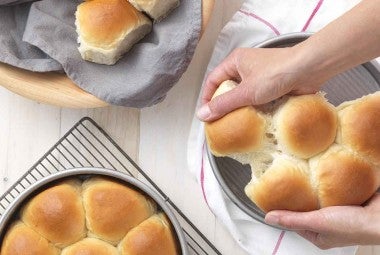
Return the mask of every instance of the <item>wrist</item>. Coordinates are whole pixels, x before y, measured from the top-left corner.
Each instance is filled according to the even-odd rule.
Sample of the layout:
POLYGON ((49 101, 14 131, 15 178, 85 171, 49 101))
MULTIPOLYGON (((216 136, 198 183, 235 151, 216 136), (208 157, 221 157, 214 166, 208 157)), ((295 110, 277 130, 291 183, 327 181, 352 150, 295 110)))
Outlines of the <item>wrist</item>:
POLYGON ((292 60, 294 67, 292 68, 296 69, 295 76, 296 80, 295 84, 295 88, 298 88, 302 86, 309 86, 317 90, 327 81, 334 76, 344 70, 344 64, 341 57, 337 54, 327 52, 314 41, 308 41, 311 39, 307 39, 307 40, 303 42, 292 47, 292 60))
POLYGON ((380 245, 380 221, 378 212, 372 214, 372 222, 375 224, 370 224, 371 226, 370 232, 372 237, 370 244, 375 245, 380 245))
POLYGON ((293 91, 318 91, 323 84, 326 81, 333 76, 329 67, 331 64, 325 61, 307 44, 303 42, 301 43, 289 48, 286 48, 287 54, 287 61, 283 62, 284 66, 285 72, 289 74, 289 82, 291 85, 293 91))

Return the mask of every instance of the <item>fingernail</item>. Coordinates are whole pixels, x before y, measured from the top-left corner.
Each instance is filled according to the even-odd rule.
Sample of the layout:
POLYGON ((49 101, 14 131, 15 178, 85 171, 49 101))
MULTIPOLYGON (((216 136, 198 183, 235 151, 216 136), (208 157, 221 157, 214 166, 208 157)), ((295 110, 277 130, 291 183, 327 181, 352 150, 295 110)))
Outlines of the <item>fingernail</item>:
POLYGON ((197 112, 197 117, 201 120, 207 120, 208 116, 209 117, 211 113, 209 106, 206 104, 202 106, 197 112))
POLYGON ((269 214, 266 215, 265 220, 266 223, 272 225, 278 225, 279 223, 279 217, 278 215, 269 213, 269 214))

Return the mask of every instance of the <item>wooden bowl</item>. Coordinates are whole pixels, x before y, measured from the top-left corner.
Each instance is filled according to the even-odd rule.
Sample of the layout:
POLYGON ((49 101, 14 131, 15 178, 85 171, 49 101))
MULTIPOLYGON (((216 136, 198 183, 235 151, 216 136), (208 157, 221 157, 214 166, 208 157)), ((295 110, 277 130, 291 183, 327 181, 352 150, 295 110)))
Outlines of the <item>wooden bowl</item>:
MULTIPOLYGON (((107 103, 80 88, 76 85, 64 74, 53 72, 39 73, 25 70, 2 63, 0 63, 0 71, 1 83, 0 85, 13 92, 24 97, 34 100, 38 102, 45 103, 61 107, 74 108, 94 108, 107 106, 107 103)), ((211 15, 215 0, 202 0, 202 34, 205 29, 211 15)))

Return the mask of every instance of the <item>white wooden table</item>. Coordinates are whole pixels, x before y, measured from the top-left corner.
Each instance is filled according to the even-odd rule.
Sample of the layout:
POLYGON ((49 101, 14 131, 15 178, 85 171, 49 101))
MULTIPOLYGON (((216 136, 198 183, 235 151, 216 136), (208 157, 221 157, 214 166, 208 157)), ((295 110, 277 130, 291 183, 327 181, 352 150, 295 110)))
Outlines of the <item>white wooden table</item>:
MULTIPOLYGON (((138 163, 190 219, 223 254, 241 255, 246 254, 234 241, 222 225, 217 221, 204 202, 199 185, 187 169, 186 156, 187 139, 201 82, 218 33, 231 16, 240 6, 241 0, 237 1, 222 0, 216 2, 215 10, 207 30, 198 46, 195 56, 189 68, 180 81, 169 93, 165 101, 158 105, 141 111, 134 109, 113 106, 99 109, 87 110, 80 110, 64 109, 37 103, 20 97, 0 87, 0 193, 2 193, 12 184, 62 136, 75 123, 83 116, 90 116, 138 163)), ((380 255, 380 249, 376 247, 361 247, 357 255, 380 255)))

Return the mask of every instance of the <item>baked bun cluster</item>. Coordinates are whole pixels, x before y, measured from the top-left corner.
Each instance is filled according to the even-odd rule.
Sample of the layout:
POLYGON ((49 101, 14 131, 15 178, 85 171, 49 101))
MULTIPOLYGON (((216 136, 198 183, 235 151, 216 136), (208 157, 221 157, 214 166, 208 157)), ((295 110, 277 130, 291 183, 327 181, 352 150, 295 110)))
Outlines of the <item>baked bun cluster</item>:
POLYGON ((172 228, 166 216, 162 213, 157 211, 157 206, 152 200, 139 192, 111 179, 96 177, 82 181, 72 179, 57 184, 41 192, 30 199, 20 212, 20 216, 8 229, 3 239, 1 246, 0 254, 5 255, 42 254, 51 255, 81 255, 85 254, 104 255, 178 255, 175 238, 172 232, 172 228))
POLYGON ((79 51, 83 59, 89 61, 101 64, 112 65, 116 63, 131 47, 151 31, 152 27, 152 23, 151 19, 158 21, 167 15, 173 9, 178 6, 180 0, 87 0, 79 5, 75 14, 76 18, 75 22, 78 35, 79 51))
MULTIPOLYGON (((358 99, 346 102, 336 107, 327 102, 322 93, 298 96, 286 96, 268 104, 255 107, 247 106, 236 110, 215 121, 205 124, 205 132, 209 148, 215 156, 229 156, 245 164, 250 164, 252 171, 252 178, 245 188, 245 193, 259 208, 265 212, 276 210, 309 211, 329 206, 344 205, 360 205, 367 201, 376 191, 380 185, 380 91, 358 99)), ((234 88, 237 84, 232 81, 226 81, 219 86, 214 96, 218 95, 234 88)))

